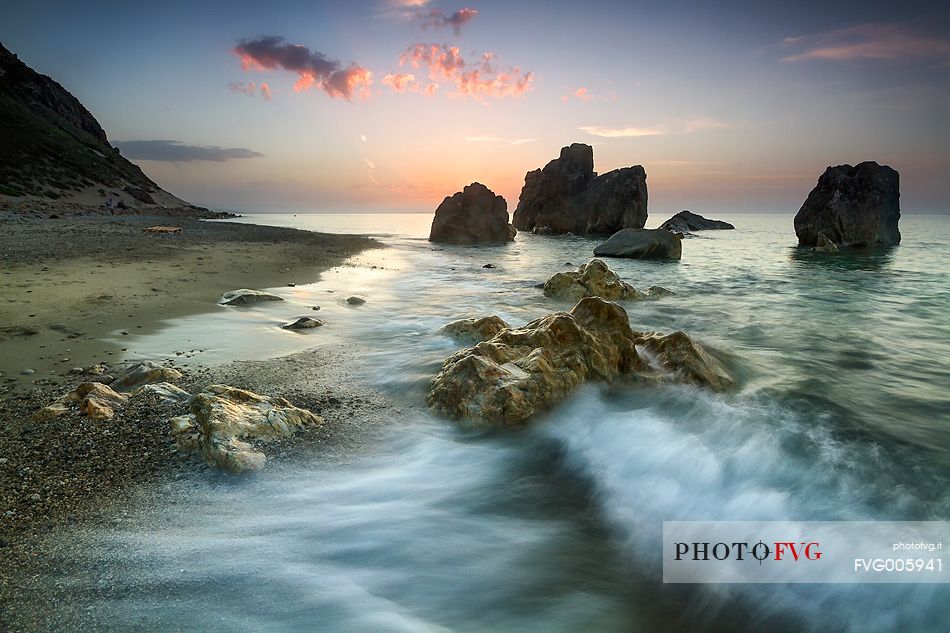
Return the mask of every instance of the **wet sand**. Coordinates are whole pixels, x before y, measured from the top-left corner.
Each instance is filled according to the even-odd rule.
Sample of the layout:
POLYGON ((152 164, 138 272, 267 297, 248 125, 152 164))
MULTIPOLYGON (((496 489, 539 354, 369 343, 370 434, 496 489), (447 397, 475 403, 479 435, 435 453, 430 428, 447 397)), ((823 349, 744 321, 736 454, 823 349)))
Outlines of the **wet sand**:
POLYGON ((161 320, 217 309, 215 303, 222 293, 238 288, 266 288, 317 281, 320 272, 342 263, 348 257, 379 243, 364 237, 319 234, 291 229, 222 222, 205 222, 194 219, 144 216, 113 217, 97 215, 56 219, 19 217, 0 213, 0 395, 40 385, 62 384, 72 368, 110 361, 122 352, 121 333, 150 333, 161 320), (170 224, 183 229, 180 234, 145 234, 143 227, 170 224))

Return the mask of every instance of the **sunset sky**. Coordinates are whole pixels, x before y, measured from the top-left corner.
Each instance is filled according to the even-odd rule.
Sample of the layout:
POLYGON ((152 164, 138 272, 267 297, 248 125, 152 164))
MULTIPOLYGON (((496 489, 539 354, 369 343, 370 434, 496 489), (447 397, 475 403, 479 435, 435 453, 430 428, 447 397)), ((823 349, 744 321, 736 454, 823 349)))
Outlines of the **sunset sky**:
POLYGON ((950 4, 933 2, 685 2, 553 2, 479 1, 255 2, 1 2, 0 41, 38 71, 55 77, 93 112, 116 145, 163 187, 199 205, 255 211, 432 211, 441 199, 476 179, 505 196, 513 212, 526 171, 542 166, 571 141, 593 144, 597 172, 640 163, 648 173, 649 213, 663 215, 686 208, 699 212, 761 211, 794 213, 827 165, 876 160, 900 170, 904 212, 948 212, 950 203, 950 4))

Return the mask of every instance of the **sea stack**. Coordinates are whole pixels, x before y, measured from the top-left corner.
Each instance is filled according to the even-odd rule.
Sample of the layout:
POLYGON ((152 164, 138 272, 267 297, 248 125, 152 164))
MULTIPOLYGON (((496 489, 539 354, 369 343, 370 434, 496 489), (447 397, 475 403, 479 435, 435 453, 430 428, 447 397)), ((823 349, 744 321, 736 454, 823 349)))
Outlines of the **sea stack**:
POLYGON ((647 218, 647 191, 645 170, 640 165, 614 170, 599 176, 593 171, 593 151, 590 145, 576 143, 561 149, 559 158, 552 160, 544 168, 527 172, 517 208, 513 215, 513 224, 517 229, 545 234, 611 234, 623 228, 643 228, 647 218))
POLYGON ((899 196, 899 172, 889 167, 870 161, 853 166, 843 165, 827 168, 795 217, 794 227, 801 246, 816 246, 822 233, 834 245, 852 247, 869 247, 894 245, 900 242, 901 237, 898 227, 900 215, 899 196))
POLYGON ((478 182, 474 182, 452 196, 446 197, 436 210, 428 241, 455 244, 500 243, 513 241, 516 232, 510 223, 506 200, 478 182))

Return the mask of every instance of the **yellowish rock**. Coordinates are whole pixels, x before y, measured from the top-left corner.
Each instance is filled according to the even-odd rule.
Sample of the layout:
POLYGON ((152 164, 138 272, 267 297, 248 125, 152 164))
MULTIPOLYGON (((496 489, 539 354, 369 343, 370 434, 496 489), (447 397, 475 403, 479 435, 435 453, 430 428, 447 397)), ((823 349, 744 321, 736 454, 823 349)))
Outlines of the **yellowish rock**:
POLYGON ((601 260, 593 259, 578 267, 576 271, 556 273, 547 280, 543 287, 544 295, 552 298, 568 300, 576 302, 585 297, 595 296, 611 301, 649 299, 675 294, 659 286, 653 286, 645 293, 637 290, 631 285, 625 282, 601 260))
POLYGON ((115 415, 115 409, 123 405, 128 401, 129 395, 124 393, 118 393, 109 386, 98 382, 81 383, 73 390, 58 399, 51 404, 39 410, 33 414, 33 419, 48 419, 65 414, 68 410, 68 404, 78 404, 81 412, 92 419, 99 420, 112 419, 115 415))
POLYGON ((488 317, 463 319, 451 322, 440 329, 440 333, 447 335, 460 340, 476 342, 490 339, 501 331, 510 328, 509 324, 499 317, 493 315, 488 317))
POLYGON ((490 339, 458 352, 446 360, 432 384, 427 400, 429 406, 450 417, 492 424, 513 425, 525 423, 534 414, 559 402, 583 382, 590 380, 609 382, 622 378, 697 384, 720 390, 734 384, 728 372, 698 344, 680 331, 665 337, 651 333, 644 334, 632 330, 625 310, 617 304, 595 297, 585 297, 569 313, 558 312, 533 321, 522 328, 504 329, 490 339))
POLYGON ((185 452, 199 451, 209 464, 232 473, 259 470, 267 463, 264 453, 244 440, 270 440, 291 435, 299 428, 322 423, 323 419, 310 411, 296 407, 283 398, 266 396, 224 385, 211 385, 195 396, 191 403, 189 415, 172 418, 169 422, 171 434, 175 437, 178 449, 185 452))

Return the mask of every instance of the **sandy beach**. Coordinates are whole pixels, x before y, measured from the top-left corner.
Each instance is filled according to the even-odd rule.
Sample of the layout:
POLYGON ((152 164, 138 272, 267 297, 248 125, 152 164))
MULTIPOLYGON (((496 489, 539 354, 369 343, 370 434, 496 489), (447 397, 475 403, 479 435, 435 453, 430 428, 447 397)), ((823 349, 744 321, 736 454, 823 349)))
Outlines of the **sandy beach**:
MULTIPOLYGON (((4 622, 26 629, 52 626, 39 612, 16 609, 20 600, 29 600, 37 578, 52 573, 69 557, 56 556, 57 539, 50 535, 84 526, 119 524, 130 501, 161 494, 160 483, 207 470, 200 458, 176 452, 166 419, 183 411, 153 398, 142 398, 119 412, 115 419, 99 423, 75 412, 50 420, 33 419, 31 414, 88 378, 73 369, 101 363, 116 367, 124 349, 114 339, 119 332, 149 333, 165 319, 211 311, 222 293, 239 287, 262 288, 314 282, 324 270, 343 264, 348 257, 380 244, 368 238, 168 216, 140 216, 16 214, 0 214, 0 286, 5 300, 0 305, 0 501, 0 590, 4 595, 4 622), (181 234, 148 234, 141 229, 158 224, 181 227, 181 234)), ((384 403, 344 370, 347 348, 333 348, 262 362, 240 362, 210 368, 195 364, 185 371, 179 386, 193 392, 215 382, 281 396, 324 417, 326 424, 300 433, 268 451, 275 465, 303 451, 321 450, 332 458, 334 445, 352 452, 384 403)))
POLYGON ((176 217, 85 215, 50 219, 44 215, 0 214, 0 382, 0 394, 32 386, 61 384, 72 368, 106 361, 123 347, 102 338, 120 336, 122 332, 149 333, 160 320, 209 311, 222 293, 238 288, 264 288, 316 281, 321 271, 340 264, 350 255, 379 244, 363 237, 320 235, 305 231, 176 217), (141 230, 154 225, 170 225, 183 228, 180 234, 148 234, 141 230))

